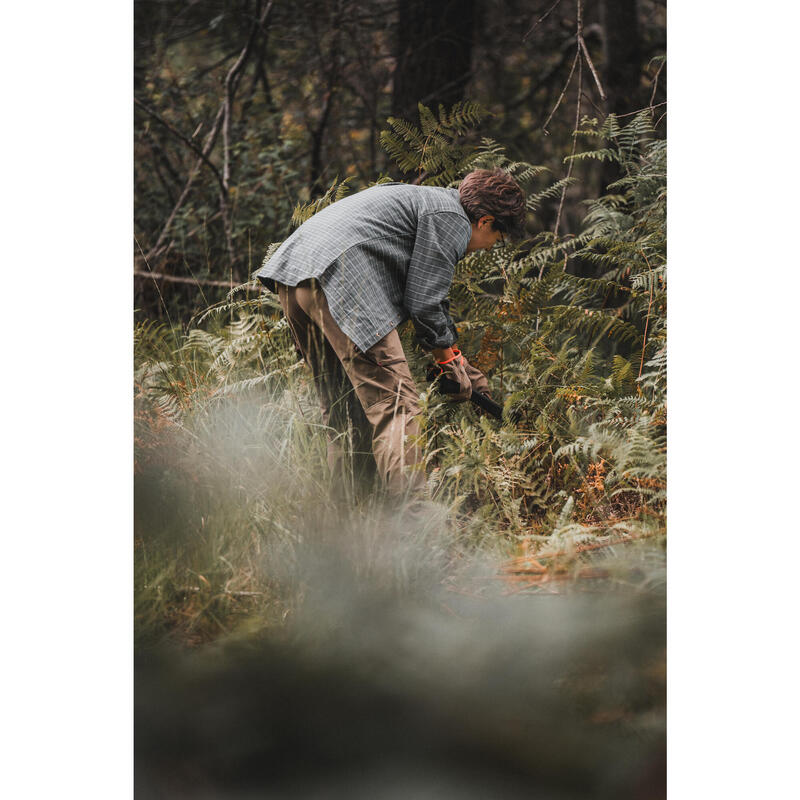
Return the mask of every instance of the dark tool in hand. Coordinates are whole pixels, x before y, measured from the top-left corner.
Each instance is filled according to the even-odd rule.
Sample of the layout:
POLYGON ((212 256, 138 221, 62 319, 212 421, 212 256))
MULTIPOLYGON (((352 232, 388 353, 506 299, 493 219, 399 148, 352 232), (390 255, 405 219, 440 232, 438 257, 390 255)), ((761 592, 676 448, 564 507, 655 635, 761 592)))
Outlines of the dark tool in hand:
MULTIPOLYGON (((440 391, 445 394, 453 394, 459 391, 458 385, 453 381, 442 374, 442 370, 436 366, 432 365, 427 369, 427 379, 431 382, 435 382, 440 391)), ((499 420, 502 420, 502 406, 492 400, 484 394, 473 391, 470 397, 470 401, 474 404, 499 420)), ((515 422, 514 414, 511 419, 515 422)))

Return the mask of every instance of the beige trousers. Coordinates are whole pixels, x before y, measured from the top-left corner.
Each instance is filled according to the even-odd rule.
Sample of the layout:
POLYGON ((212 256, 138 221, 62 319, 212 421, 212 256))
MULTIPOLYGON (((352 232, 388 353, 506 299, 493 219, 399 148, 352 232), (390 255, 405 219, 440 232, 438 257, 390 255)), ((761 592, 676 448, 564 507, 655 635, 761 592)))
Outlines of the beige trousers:
POLYGON ((354 474, 364 477, 377 466, 378 474, 388 493, 394 497, 419 494, 425 483, 424 470, 416 440, 420 430, 415 416, 419 413, 416 388, 397 331, 393 330, 365 352, 361 352, 341 330, 332 317, 324 294, 318 282, 312 279, 291 288, 278 283, 279 298, 298 348, 311 368, 325 423, 329 428, 328 463, 335 478, 341 481, 346 464, 344 441, 351 440, 354 474))

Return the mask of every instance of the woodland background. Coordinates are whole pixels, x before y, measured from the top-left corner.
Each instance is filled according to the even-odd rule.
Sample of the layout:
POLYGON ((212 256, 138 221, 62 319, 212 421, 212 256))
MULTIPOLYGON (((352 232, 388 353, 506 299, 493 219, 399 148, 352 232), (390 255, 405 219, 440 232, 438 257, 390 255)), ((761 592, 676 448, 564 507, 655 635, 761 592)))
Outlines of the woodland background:
MULTIPOLYGON (((479 132, 503 143, 510 157, 547 166, 556 179, 567 173, 563 158, 571 152, 573 131, 583 115, 603 119, 609 112, 627 116, 644 107, 655 108, 658 136, 666 136, 666 3, 658 0, 597 0, 590 2, 507 2, 503 0, 424 1, 342 0, 224 2, 136 0, 135 17, 135 304, 140 317, 163 318, 168 308, 181 318, 221 296, 222 284, 242 283, 261 262, 266 244, 286 238, 294 205, 322 194, 334 179, 353 178, 353 186, 364 186, 384 173, 406 180, 379 143, 389 115, 416 122, 418 101, 435 110, 468 98, 490 111, 479 132), (149 272, 164 276, 156 286, 149 272), (587 55, 574 63, 579 47, 587 55)), ((567 192, 559 232, 576 234, 582 218, 581 199, 597 196, 617 175, 614 165, 600 163, 574 167, 581 186, 567 192)), ((531 219, 531 233, 554 229, 560 197, 544 202, 531 219)))
MULTIPOLYGON (((429 550, 418 560, 441 591, 409 591, 399 558, 385 559, 385 580, 368 580, 370 547, 396 534, 373 526, 371 539, 349 535, 350 552, 324 547, 276 502, 274 516, 298 562, 280 560, 299 580, 306 616, 289 615, 258 643, 240 623, 262 629, 283 574, 267 568, 255 550, 276 538, 268 514, 260 540, 244 493, 279 483, 287 468, 243 474, 248 457, 264 451, 256 410, 227 408, 246 427, 227 461, 201 437, 203 419, 154 417, 163 428, 148 456, 141 448, 143 396, 131 397, 131 307, 143 308, 144 281, 132 272, 134 170, 151 168, 132 135, 144 125, 131 96, 135 65, 146 63, 133 34, 137 5, 85 0, 81 3, 9 4, 0 30, 7 122, 0 130, 5 155, 5 261, 10 280, 34 278, 36 293, 10 291, 0 322, 6 335, 4 549, 7 649, 4 709, 10 731, 3 781, 13 795, 57 796, 69 784, 86 797, 129 796, 133 729, 131 621, 136 590, 137 681, 150 657, 155 694, 136 692, 136 727, 149 717, 161 733, 161 765, 175 786, 231 764, 240 776, 248 754, 270 766, 270 741, 283 758, 316 741, 302 768, 309 777, 340 762, 348 744, 363 764, 370 739, 387 762, 387 733, 426 708, 416 740, 433 766, 431 735, 450 719, 442 757, 460 752, 474 765, 490 748, 504 776, 542 752, 528 776, 551 767, 550 796, 567 775, 582 781, 631 762, 596 747, 598 739, 624 755, 642 735, 628 726, 641 713, 663 729, 662 696, 635 706, 626 681, 643 661, 639 635, 608 639, 609 629, 632 621, 631 607, 611 607, 600 578, 552 581, 536 590, 529 571, 513 588, 501 572, 531 533, 491 522, 463 554, 485 579, 480 590, 444 583, 429 550), (219 558, 243 553, 242 538, 253 543, 251 592, 272 571, 272 601, 240 595, 246 559, 232 561, 241 582, 224 587, 234 572, 219 558), (131 449, 136 455, 137 496, 159 512, 135 521, 136 549, 129 548, 133 516, 131 449), (356 737, 356 698, 375 700, 381 675, 385 702, 356 737), (192 439, 215 468, 193 475, 192 439), (577 749, 567 747, 571 729, 595 733, 577 749), (362 594, 347 593, 344 563, 359 569, 351 582, 362 594), (224 519, 233 520, 229 548, 220 547, 224 519), (592 698, 606 702, 605 714, 593 718, 592 698), (252 660, 230 650, 237 635, 252 660), (496 556, 476 557, 490 543, 499 544, 496 556), (198 751, 198 736, 220 734, 198 751), (140 443, 132 446, 132 407, 140 443), (171 654, 159 671, 155 653, 171 654), (316 573, 307 563, 321 553, 316 573)), ((675 796, 782 796, 794 780, 794 721, 798 705, 794 640, 798 546, 792 512, 798 439, 791 401, 798 278, 792 255, 798 169, 786 134, 794 93, 798 6, 768 0, 757 7, 670 2, 669 290, 669 785, 675 796)), ((191 314, 204 305, 197 287, 173 307, 174 337, 162 308, 146 312, 168 327, 163 365, 179 361, 191 314)), ((575 120, 575 79, 555 115, 569 129, 575 120)), ((304 474, 320 478, 316 429, 304 474)), ((467 763, 459 797, 481 791, 467 763)), ((574 184, 564 203, 582 218, 581 189, 574 184)), ((226 69, 222 66, 206 122, 214 121, 226 69)), ((408 759, 371 797, 410 775, 408 759)), ((192 795, 236 796, 230 779, 222 792, 202 785, 192 795)), ((539 141, 569 155, 571 142, 551 135, 539 141)), ((663 630, 655 624, 655 664, 663 662, 663 630)), ((312 412, 313 397, 299 378, 294 388, 312 412)), ((602 54, 587 36, 590 53, 602 79, 602 54)), ((460 408, 451 417, 476 427, 470 409, 460 408)), ((136 363, 163 360, 137 346, 136 363)), ((568 523, 588 526, 575 512, 583 495, 577 494, 568 523)), ((514 158, 541 163, 540 152, 514 152, 514 158)), ((538 530, 549 540, 557 529, 552 519, 538 530)), ((492 387, 502 399, 499 370, 491 370, 492 387)), ((324 787, 329 797, 338 782, 329 770, 324 787)), ((553 158, 552 181, 569 166, 553 158)), ((647 106, 653 66, 642 77, 647 106)), ((207 394, 219 393, 219 378, 211 374, 207 394)), ((554 227, 558 201, 545 203, 554 227)), ((551 7, 531 4, 530 20, 551 7)), ((256 368, 242 365, 245 380, 258 376, 256 368)), ((582 199, 597 200, 603 191, 595 186, 582 199)), ((322 518, 339 520, 324 500, 322 518)), ((231 280, 211 263, 213 279, 231 280)), ((352 522, 368 521, 362 504, 352 522)), ((210 160, 221 166, 219 141, 210 160)), ((577 150, 594 146, 581 134, 577 150)), ((635 545, 611 548, 620 557, 635 545)))
POLYGON ((664 3, 627 0, 536 2, 177 2, 135 3, 134 131, 135 439, 134 550, 137 784, 144 797, 166 790, 243 792, 270 785, 283 797, 335 792, 350 797, 419 796, 436 784, 446 796, 530 796, 533 786, 554 796, 661 797, 664 793, 666 466, 666 65, 664 3), (329 202, 386 178, 451 186, 475 166, 501 166, 513 173, 528 195, 527 237, 520 243, 462 258, 453 280, 451 307, 463 349, 485 373, 507 416, 503 424, 442 399, 425 380, 425 358, 401 332, 420 395, 430 513, 414 522, 384 507, 379 486, 353 473, 343 493, 332 491, 321 419, 307 371, 297 359, 276 299, 251 281, 252 272, 293 227, 329 202))

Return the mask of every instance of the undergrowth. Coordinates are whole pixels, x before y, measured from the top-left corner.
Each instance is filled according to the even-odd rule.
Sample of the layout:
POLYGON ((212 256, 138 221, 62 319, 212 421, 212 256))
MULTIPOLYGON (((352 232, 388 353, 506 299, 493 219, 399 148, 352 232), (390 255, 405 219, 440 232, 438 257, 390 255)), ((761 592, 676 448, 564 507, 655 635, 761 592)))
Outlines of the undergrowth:
MULTIPOLYGON (((344 559, 354 571, 353 584, 375 580, 396 593, 437 585, 496 587, 541 591, 585 586, 587 562, 604 564, 593 585, 647 589, 663 584, 663 563, 657 555, 665 534, 666 450, 666 144, 655 136, 649 114, 644 111, 623 127, 613 115, 602 124, 584 118, 580 133, 591 147, 574 158, 616 161, 622 175, 601 198, 587 200, 583 229, 560 239, 546 232, 517 246, 469 254, 458 264, 450 297, 462 349, 488 375, 492 393, 517 420, 501 424, 468 406, 446 403, 425 381, 426 357, 413 349, 410 329, 401 334, 421 395, 424 449, 432 509, 425 519, 404 523, 402 515, 385 509, 378 488, 352 479, 343 494, 332 491, 325 455, 325 433, 308 372, 297 357, 275 296, 248 282, 197 318, 185 331, 150 322, 135 328, 136 630, 141 643, 172 637, 196 644, 236 630, 281 626, 303 606, 313 579, 344 559), (492 582, 497 566, 531 558, 543 569, 510 570, 505 583, 492 582), (476 557, 493 566, 475 578, 476 557)), ((424 184, 453 185, 472 168, 500 166, 512 172, 526 191, 530 213, 561 195, 564 180, 548 182, 544 167, 509 160, 502 145, 487 139, 468 151, 458 137, 480 120, 479 110, 471 104, 436 115, 422 108, 420 128, 394 119, 382 140, 401 168, 424 184)), ((333 184, 323 197, 294 211, 295 224, 351 190, 347 182, 333 184)))

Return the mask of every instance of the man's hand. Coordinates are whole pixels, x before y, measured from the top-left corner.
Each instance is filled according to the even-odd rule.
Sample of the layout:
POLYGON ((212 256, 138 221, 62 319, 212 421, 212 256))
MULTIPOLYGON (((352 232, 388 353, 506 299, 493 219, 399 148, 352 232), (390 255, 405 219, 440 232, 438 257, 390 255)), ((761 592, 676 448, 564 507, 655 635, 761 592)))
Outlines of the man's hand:
POLYGON ((459 391, 448 395, 449 398, 455 401, 468 401, 472 392, 472 383, 466 372, 465 365, 469 366, 465 359, 458 349, 446 348, 444 350, 436 349, 433 353, 439 367, 445 376, 457 384, 459 391), (439 357, 445 355, 444 359, 439 357))
POLYGON ((461 355, 458 348, 449 348, 443 348, 433 349, 432 354, 439 365, 452 359, 457 355, 461 357, 461 362, 470 381, 472 391, 480 393, 490 397, 488 380, 481 371, 476 368, 469 363, 466 358, 461 355))
POLYGON ((465 357, 463 363, 467 376, 471 383, 472 392, 473 391, 490 397, 488 380, 482 372, 470 364, 465 357))

